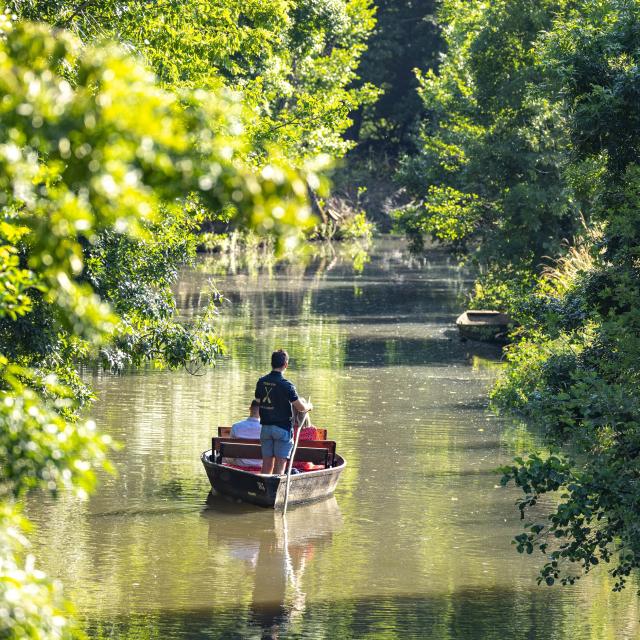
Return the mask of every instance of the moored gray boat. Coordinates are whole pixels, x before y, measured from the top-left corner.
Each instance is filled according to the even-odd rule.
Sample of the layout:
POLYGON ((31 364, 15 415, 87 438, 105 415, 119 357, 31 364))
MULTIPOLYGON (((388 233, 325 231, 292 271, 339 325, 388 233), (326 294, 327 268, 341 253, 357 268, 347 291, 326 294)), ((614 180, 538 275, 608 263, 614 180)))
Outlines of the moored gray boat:
POLYGON ((512 319, 508 314, 493 310, 467 310, 456 319, 456 324, 462 337, 467 339, 498 343, 503 343, 507 342, 509 329, 515 325, 512 319))

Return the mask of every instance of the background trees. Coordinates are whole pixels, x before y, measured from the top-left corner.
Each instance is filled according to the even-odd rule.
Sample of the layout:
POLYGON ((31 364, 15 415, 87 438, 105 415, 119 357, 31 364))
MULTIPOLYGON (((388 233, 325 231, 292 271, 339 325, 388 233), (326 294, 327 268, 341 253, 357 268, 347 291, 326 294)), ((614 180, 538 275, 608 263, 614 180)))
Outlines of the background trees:
POLYGON ((561 176, 566 141, 562 118, 553 102, 528 88, 539 86, 545 71, 536 63, 533 45, 541 31, 548 28, 561 2, 524 2, 461 3, 453 1, 443 3, 440 16, 446 26, 443 31, 447 49, 438 70, 419 74, 420 92, 428 115, 422 124, 420 152, 404 159, 400 173, 401 179, 415 200, 399 214, 399 222, 418 244, 425 235, 451 243, 460 250, 473 253, 483 266, 518 270, 557 250, 558 242, 576 231, 576 208, 561 176))
POLYGON ((364 103, 354 115, 354 125, 348 132, 350 137, 357 141, 361 153, 366 150, 395 155, 408 148, 413 148, 413 138, 421 117, 424 116, 424 107, 417 92, 418 84, 415 73, 415 68, 424 69, 436 67, 441 45, 439 30, 435 14, 437 3, 433 0, 417 2, 413 0, 379 0, 376 4, 376 26, 370 38, 360 66, 361 83, 370 83, 380 88, 381 94, 376 101, 364 103))

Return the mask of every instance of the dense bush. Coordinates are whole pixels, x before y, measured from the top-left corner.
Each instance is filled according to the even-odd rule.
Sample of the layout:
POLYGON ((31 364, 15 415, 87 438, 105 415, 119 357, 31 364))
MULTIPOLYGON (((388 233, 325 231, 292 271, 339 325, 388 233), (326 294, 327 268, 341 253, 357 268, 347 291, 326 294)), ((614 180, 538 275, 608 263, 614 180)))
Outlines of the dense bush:
MULTIPOLYGON (((571 271, 568 285, 553 292, 553 282, 545 282, 551 293, 535 293, 547 303, 531 318, 530 327, 537 321, 537 330, 511 350, 509 371, 493 392, 496 405, 512 410, 545 427, 549 442, 566 447, 573 457, 553 456, 565 470, 554 490, 562 491, 562 501, 547 522, 531 524, 521 539, 525 544, 536 544, 550 556, 541 576, 549 583, 560 577, 564 582, 576 579, 563 571, 561 560, 580 561, 585 571, 602 560, 612 564, 618 590, 628 575, 640 565, 638 538, 640 411, 637 390, 640 379, 640 284, 637 255, 639 245, 638 208, 640 129, 636 121, 635 91, 640 43, 640 8, 632 2, 583 2, 555 22, 554 29, 541 38, 540 53, 567 116, 576 175, 583 166, 598 167, 598 180, 591 188, 591 217, 602 226, 592 241, 590 268, 571 271), (561 543, 548 548, 548 536, 561 539, 561 543)), ((527 493, 522 508, 550 489, 544 484, 553 472, 549 464, 530 458, 506 470, 505 480, 514 480, 527 493)))

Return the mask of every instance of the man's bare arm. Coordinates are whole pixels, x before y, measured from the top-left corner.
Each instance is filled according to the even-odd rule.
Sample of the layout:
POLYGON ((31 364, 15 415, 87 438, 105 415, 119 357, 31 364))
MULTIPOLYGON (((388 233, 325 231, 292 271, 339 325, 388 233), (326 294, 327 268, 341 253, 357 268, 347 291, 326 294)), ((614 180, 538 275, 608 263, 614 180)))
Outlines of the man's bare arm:
POLYGON ((299 398, 292 403, 292 405, 297 412, 305 413, 313 409, 313 405, 311 402, 307 402, 299 398))

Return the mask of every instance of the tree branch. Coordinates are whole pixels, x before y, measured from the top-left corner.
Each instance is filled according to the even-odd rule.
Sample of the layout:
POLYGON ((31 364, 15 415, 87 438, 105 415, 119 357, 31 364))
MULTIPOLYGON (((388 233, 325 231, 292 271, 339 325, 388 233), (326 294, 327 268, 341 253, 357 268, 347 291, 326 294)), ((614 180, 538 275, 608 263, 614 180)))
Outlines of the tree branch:
POLYGON ((76 6, 71 15, 67 18, 63 20, 56 23, 54 27, 63 28, 68 28, 72 21, 76 17, 86 8, 92 4, 95 4, 96 0, 85 0, 76 6))

